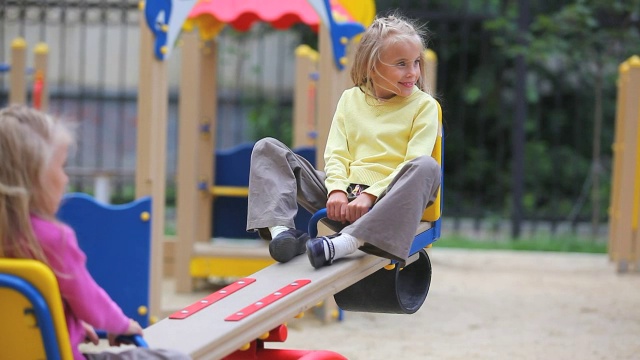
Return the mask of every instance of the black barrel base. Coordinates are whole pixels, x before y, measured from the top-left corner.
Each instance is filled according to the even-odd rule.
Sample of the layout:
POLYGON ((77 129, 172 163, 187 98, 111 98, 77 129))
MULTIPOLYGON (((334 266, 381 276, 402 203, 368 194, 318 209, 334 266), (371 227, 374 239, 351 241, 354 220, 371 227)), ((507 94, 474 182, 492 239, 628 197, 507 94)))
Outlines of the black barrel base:
POLYGON ((421 307, 425 300, 429 289, 432 271, 430 260, 425 250, 418 251, 419 258, 401 270, 396 266, 393 270, 381 269, 338 293, 334 295, 337 305, 344 311, 403 314, 413 314, 421 307))

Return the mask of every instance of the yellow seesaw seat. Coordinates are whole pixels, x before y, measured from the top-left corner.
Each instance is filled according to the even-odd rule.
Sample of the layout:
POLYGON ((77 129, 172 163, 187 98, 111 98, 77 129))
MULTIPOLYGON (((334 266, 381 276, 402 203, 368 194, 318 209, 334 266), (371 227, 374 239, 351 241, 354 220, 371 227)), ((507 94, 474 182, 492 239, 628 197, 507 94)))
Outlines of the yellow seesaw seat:
POLYGON ((3 359, 73 359, 63 307, 56 278, 50 268, 37 260, 0 258, 0 318, 3 319, 0 328, 0 351, 3 359))

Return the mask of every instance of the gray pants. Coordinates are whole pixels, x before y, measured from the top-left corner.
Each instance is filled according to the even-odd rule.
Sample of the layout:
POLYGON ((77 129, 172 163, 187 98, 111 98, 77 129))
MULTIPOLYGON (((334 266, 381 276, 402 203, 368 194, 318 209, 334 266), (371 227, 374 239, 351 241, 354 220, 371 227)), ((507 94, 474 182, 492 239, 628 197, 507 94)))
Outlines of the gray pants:
MULTIPOLYGON (((296 154, 280 141, 272 138, 265 138, 256 143, 252 152, 249 185, 247 231, 259 231, 261 237, 271 239, 266 227, 281 225, 294 228, 294 218, 298 210, 298 203, 312 213, 326 206, 327 190, 324 184, 325 174, 317 170, 304 158, 296 154)), ((344 232, 364 241, 365 245, 362 250, 379 256, 401 261, 406 260, 424 209, 435 200, 440 183, 441 168, 431 156, 421 156, 406 164, 384 192, 380 195, 372 209, 353 224, 342 224, 332 221, 324 221, 332 230, 344 232)))
POLYGON ((139 348, 138 348, 116 353, 112 353, 104 351, 99 353, 84 354, 88 360, 188 360, 192 358, 187 355, 174 350, 139 348))

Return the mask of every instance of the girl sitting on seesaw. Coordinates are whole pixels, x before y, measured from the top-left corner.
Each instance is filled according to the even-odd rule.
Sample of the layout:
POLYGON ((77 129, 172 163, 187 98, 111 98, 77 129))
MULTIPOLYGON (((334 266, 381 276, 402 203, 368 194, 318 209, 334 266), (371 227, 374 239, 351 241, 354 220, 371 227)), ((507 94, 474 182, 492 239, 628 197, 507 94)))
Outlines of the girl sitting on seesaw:
POLYGON ((438 106, 436 100, 424 91, 425 83, 424 33, 408 20, 396 15, 375 19, 362 36, 351 72, 351 78, 355 85, 341 95, 331 126, 324 154, 325 164, 324 172, 318 171, 307 161, 276 139, 266 138, 257 142, 252 153, 249 185, 247 231, 257 231, 262 238, 270 240, 269 251, 274 260, 285 263, 306 251, 313 268, 320 268, 359 249, 369 253, 401 262, 406 262, 423 210, 435 200, 440 183, 440 165, 431 157, 438 131, 438 106), (326 206, 328 220, 324 223, 338 233, 329 236, 310 239, 308 234, 294 228, 294 218, 298 210, 297 202, 312 213, 326 206))
POLYGON ((74 231, 68 226, 56 220, 55 217, 68 181, 64 168, 69 148, 74 142, 73 132, 68 124, 38 111, 22 106, 13 105, 0 111, 0 257, 35 259, 47 264, 53 271, 57 280, 63 302, 66 321, 74 359, 190 359, 187 355, 171 350, 137 348, 118 353, 103 352, 92 354, 82 354, 77 346, 87 339, 97 345, 99 340, 93 327, 107 330, 110 345, 116 345, 115 335, 142 335, 143 331, 139 324, 125 315, 120 308, 94 280, 86 268, 86 257, 78 245, 74 231))

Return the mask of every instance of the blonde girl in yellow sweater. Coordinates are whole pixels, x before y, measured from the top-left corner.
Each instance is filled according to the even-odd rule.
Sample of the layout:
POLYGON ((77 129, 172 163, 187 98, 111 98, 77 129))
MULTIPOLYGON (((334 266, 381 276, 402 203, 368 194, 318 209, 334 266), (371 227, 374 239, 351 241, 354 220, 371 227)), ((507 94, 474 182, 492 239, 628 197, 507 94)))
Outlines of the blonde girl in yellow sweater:
POLYGON ((375 19, 362 36, 351 72, 354 87, 345 91, 338 102, 324 152, 325 166, 324 172, 316 170, 303 158, 277 140, 268 137, 257 142, 252 153, 249 187, 247 231, 258 231, 262 238, 270 240, 270 254, 277 261, 286 262, 306 251, 311 265, 317 269, 360 249, 366 252, 402 262, 406 261, 418 225, 424 209, 435 199, 440 183, 440 167, 431 156, 438 130, 438 107, 436 101, 424 91, 425 82, 423 33, 409 21, 396 15, 375 19), (307 233, 294 229, 294 217, 297 212, 297 202, 312 213, 326 206, 328 219, 324 222, 338 233, 331 236, 310 239, 307 233))

